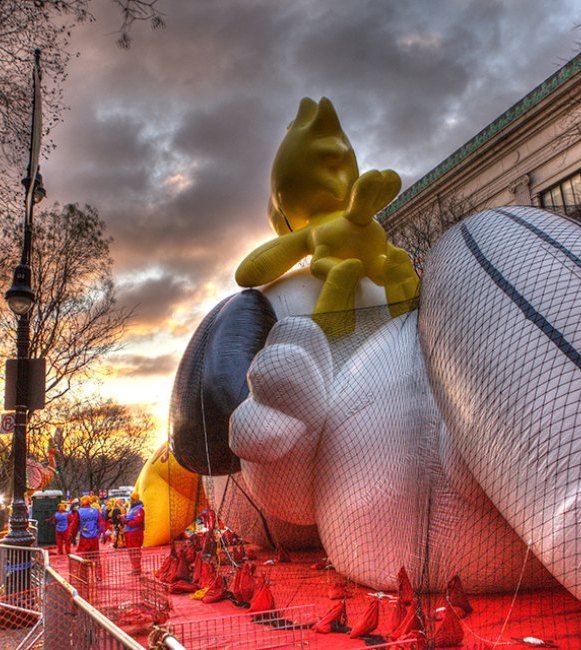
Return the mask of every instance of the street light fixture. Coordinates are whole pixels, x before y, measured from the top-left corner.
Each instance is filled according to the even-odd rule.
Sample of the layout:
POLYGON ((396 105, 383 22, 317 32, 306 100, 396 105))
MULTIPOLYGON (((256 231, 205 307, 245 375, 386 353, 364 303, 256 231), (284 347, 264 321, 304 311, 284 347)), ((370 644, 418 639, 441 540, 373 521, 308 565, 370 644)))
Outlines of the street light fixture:
POLYGON ((30 266, 23 264, 19 264, 15 269, 13 282, 11 288, 6 292, 5 297, 12 312, 17 316, 23 316, 29 312, 35 300, 35 295, 31 288, 31 271, 30 266))
POLYGON ((17 318, 17 346, 15 394, 14 403, 15 419, 13 439, 13 493, 9 523, 10 529, 2 543, 12 546, 32 546, 35 542, 34 536, 29 529, 29 516, 26 500, 27 478, 27 437, 28 415, 31 407, 30 392, 31 365, 30 354, 30 327, 29 314, 35 300, 35 295, 31 287, 31 263, 33 219, 33 206, 44 198, 46 194, 38 168, 41 130, 40 65, 40 51, 36 49, 33 73, 33 103, 30 154, 27 177, 22 181, 25 189, 25 215, 22 253, 20 262, 15 268, 12 285, 5 295, 8 305, 17 318))

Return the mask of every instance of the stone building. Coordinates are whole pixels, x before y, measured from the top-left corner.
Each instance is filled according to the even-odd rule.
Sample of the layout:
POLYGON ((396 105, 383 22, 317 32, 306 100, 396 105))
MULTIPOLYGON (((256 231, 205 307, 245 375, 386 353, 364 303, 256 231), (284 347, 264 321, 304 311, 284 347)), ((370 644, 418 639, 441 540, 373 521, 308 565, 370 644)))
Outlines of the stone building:
POLYGON ((581 222, 581 53, 571 60, 405 191, 378 216, 395 243, 408 249, 421 269, 423 256, 432 243, 448 226, 475 211, 502 205, 535 205, 561 212, 581 222))

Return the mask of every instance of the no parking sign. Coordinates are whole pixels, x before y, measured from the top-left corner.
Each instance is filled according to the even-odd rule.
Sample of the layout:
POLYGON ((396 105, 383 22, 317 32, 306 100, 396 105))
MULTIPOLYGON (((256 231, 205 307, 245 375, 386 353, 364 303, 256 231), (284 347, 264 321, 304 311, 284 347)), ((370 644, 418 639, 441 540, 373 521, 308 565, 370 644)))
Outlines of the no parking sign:
POLYGON ((5 434, 9 434, 14 432, 15 418, 13 413, 3 413, 0 419, 0 433, 5 434))

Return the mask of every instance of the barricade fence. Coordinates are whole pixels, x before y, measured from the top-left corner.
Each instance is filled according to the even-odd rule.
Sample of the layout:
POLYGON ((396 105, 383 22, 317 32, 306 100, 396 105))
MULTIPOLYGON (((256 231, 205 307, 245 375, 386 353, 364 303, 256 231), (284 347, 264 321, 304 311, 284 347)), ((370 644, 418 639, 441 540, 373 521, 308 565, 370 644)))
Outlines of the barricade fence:
POLYGON ((32 647, 37 639, 42 635, 43 604, 45 593, 45 573, 48 556, 46 552, 38 548, 17 547, 1 544, 0 549, 0 628, 3 637, 10 637, 10 642, 14 648, 25 648, 32 647))
MULTIPOLYGON (((183 646, 189 650, 205 650, 235 647, 239 650, 262 650, 276 648, 294 648, 306 646, 312 649, 318 648, 318 637, 309 630, 316 621, 315 609, 313 605, 302 605, 255 613, 245 613, 180 623, 171 623, 168 627, 170 634, 183 646)), ((166 642, 165 647, 172 647, 166 642)))
POLYGON ((140 634, 148 632, 154 624, 162 624, 168 619, 171 603, 166 586, 156 578, 156 574, 167 554, 167 550, 156 552, 144 552, 140 554, 139 572, 135 569, 136 563, 135 556, 130 553, 136 549, 118 549, 113 551, 84 553, 80 556, 73 554, 69 555, 69 582, 84 599, 115 623, 134 634, 140 634))
POLYGON ((144 650, 142 646, 89 603, 50 566, 46 575, 46 598, 44 614, 44 650, 62 650, 68 648, 76 650, 144 650))

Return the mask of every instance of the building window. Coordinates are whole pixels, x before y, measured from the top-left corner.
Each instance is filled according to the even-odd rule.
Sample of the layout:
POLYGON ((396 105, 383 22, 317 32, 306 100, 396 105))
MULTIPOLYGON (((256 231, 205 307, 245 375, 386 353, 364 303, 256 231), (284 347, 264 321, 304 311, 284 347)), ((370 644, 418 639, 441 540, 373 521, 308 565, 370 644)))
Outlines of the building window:
POLYGON ((541 205, 546 208, 569 216, 577 220, 581 221, 581 171, 562 181, 553 187, 541 193, 541 205))

